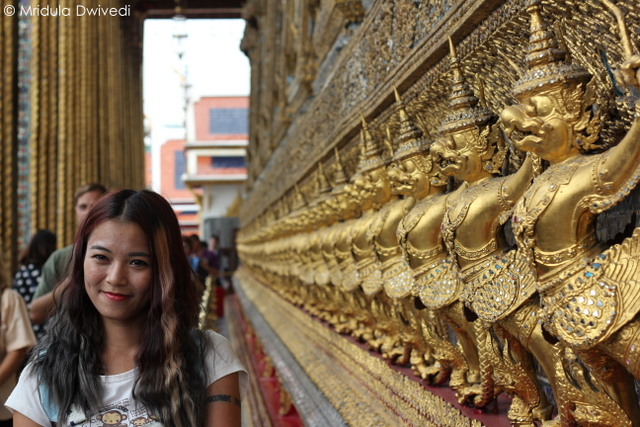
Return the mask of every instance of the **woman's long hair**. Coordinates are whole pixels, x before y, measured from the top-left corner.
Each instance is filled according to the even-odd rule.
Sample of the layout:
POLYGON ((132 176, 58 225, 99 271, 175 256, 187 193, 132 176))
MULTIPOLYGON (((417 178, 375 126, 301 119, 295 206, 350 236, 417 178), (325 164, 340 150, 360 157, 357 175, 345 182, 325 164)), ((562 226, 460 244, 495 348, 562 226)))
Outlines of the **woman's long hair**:
POLYGON ((57 315, 51 320, 47 335, 34 352, 35 371, 48 389, 51 401, 59 406, 59 425, 64 423, 73 404, 88 414, 96 414, 101 403, 101 386, 99 375, 104 373, 101 357, 103 346, 103 326, 100 315, 86 293, 83 267, 89 236, 101 224, 110 219, 134 223, 140 226, 148 240, 152 256, 152 280, 149 311, 141 336, 140 347, 135 359, 138 375, 133 395, 140 402, 167 427, 188 427, 203 425, 207 381, 204 359, 209 343, 201 331, 196 331, 199 305, 196 287, 190 285, 190 267, 183 251, 181 234, 176 216, 167 201, 159 195, 150 191, 121 190, 107 194, 97 202, 78 231, 73 246, 69 284, 56 303, 57 315))
POLYGON ((42 266, 49 257, 56 249, 56 235, 49 230, 41 229, 34 234, 26 248, 22 252, 19 259, 20 264, 25 265, 32 263, 38 268, 42 266))

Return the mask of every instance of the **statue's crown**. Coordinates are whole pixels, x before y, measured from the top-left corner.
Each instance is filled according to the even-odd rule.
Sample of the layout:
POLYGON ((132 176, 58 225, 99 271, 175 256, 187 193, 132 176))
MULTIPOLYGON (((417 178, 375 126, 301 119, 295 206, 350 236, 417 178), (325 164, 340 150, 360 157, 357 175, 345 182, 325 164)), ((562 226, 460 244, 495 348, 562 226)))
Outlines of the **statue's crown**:
POLYGON ((320 194, 326 193, 330 191, 331 187, 328 182, 325 175, 323 166, 321 161, 320 163, 319 161, 317 170, 316 191, 319 195, 320 194))
POLYGON ((408 157, 423 153, 429 149, 429 142, 423 137, 423 133, 408 116, 404 102, 401 99, 395 87, 394 88, 394 93, 396 101, 396 106, 400 119, 400 133, 398 138, 399 142, 398 147, 393 155, 393 161, 400 161, 408 157))
POLYGON ((453 80, 450 97, 450 105, 453 111, 441 124, 441 132, 446 135, 465 129, 484 125, 496 116, 493 113, 482 106, 478 106, 479 99, 474 94, 470 87, 466 82, 460 66, 460 62, 457 57, 456 50, 450 37, 449 39, 451 62, 451 70, 453 73, 453 80))
POLYGON ((384 166, 390 161, 389 157, 378 141, 373 138, 369 130, 368 125, 363 116, 362 119, 361 148, 361 154, 356 172, 365 173, 384 166))
POLYGON ((292 210, 297 210, 302 208, 306 205, 306 201, 297 184, 298 183, 294 184, 294 200, 292 204, 292 210))
POLYGON ((336 146, 334 149, 336 160, 336 169, 334 175, 334 188, 347 183, 347 178, 344 171, 340 157, 339 151, 336 146))
POLYGON ((541 0, 531 0, 526 10, 531 16, 530 26, 531 30, 528 51, 525 59, 528 69, 519 81, 517 81, 512 94, 520 99, 534 95, 554 87, 561 87, 571 84, 575 85, 588 82, 592 76, 584 68, 566 61, 567 52, 560 47, 552 31, 541 16, 541 0))

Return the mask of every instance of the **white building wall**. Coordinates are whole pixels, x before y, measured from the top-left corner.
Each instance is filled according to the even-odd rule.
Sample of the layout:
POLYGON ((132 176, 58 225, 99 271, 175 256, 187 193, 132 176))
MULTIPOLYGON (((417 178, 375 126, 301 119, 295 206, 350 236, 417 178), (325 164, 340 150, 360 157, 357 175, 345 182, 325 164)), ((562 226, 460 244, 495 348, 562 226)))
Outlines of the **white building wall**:
POLYGON ((208 218, 216 218, 226 216, 227 211, 240 192, 244 184, 238 183, 217 183, 215 184, 207 184, 203 186, 203 199, 201 215, 201 220, 203 221, 208 218))

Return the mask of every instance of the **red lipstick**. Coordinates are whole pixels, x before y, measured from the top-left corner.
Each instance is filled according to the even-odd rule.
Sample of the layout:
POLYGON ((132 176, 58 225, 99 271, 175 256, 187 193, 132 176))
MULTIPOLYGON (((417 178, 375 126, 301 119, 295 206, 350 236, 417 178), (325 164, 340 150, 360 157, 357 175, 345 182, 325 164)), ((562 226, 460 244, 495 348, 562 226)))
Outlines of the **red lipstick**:
POLYGON ((115 293, 107 292, 103 292, 104 295, 109 299, 113 301, 123 301, 130 297, 129 296, 115 293))

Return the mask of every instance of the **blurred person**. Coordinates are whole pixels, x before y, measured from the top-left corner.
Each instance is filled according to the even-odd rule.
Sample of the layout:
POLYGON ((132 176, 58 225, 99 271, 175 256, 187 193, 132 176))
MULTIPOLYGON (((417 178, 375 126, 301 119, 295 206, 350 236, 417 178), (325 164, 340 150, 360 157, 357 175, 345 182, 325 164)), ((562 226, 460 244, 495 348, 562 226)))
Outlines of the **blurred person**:
MULTIPOLYGON (((69 265, 72 245, 69 245, 54 252, 42 267, 41 278, 34 294, 30 309, 30 317, 33 324, 43 324, 50 315, 53 308, 54 308, 53 289, 64 276, 68 265, 69 265)), ((93 206, 107 190, 103 185, 96 183, 91 183, 78 188, 74 195, 74 210, 76 218, 76 225, 80 226, 93 206)))
POLYGON ((227 276, 227 272, 223 270, 221 254, 219 248, 219 237, 214 234, 209 237, 209 246, 205 252, 209 252, 211 254, 208 258, 210 265, 215 265, 215 268, 209 270, 215 287, 215 289, 211 291, 216 293, 216 315, 221 319, 224 315, 224 300, 226 295, 225 282, 227 276))
POLYGON ((29 320, 26 304, 20 295, 10 288, 11 282, 1 254, 0 257, 0 399, 3 404, 0 408, 0 427, 13 426, 12 413, 3 406, 16 384, 16 374, 25 359, 26 354, 37 342, 29 320))
POLYGON ((199 270, 193 269, 204 284, 207 276, 211 275, 214 282, 217 286, 217 279, 219 274, 220 274, 218 258, 210 251, 206 248, 206 244, 202 242, 197 234, 193 234, 189 237, 191 241, 192 255, 192 264, 202 268, 199 270), (195 259, 197 259, 197 265, 195 259))
POLYGON ((222 254, 219 247, 219 237, 214 234, 210 236, 208 243, 208 250, 215 256, 217 264, 218 275, 217 279, 217 286, 222 284, 220 279, 224 278, 224 273, 226 270, 223 265, 223 261, 222 254))
POLYGON ((182 238, 183 248, 185 255, 189 261, 192 268, 193 270, 193 265, 191 265, 190 257, 192 252, 191 241, 189 237, 183 235, 182 238))
POLYGON ((209 240, 208 249, 213 253, 218 256, 219 256, 219 237, 214 234, 210 236, 209 240))
MULTIPOLYGON (((37 231, 32 237, 29 243, 20 256, 19 260, 20 264, 20 268, 16 273, 13 280, 12 288, 21 295, 28 307, 29 307, 40 278, 42 266, 55 250, 56 246, 56 235, 49 230, 43 229, 37 231)), ((40 339, 44 334, 44 330, 41 325, 33 324, 33 330, 37 339, 40 339)))
POLYGON ((191 239, 186 236, 182 236, 183 249, 192 270, 191 278, 193 283, 197 288, 199 294, 201 298, 205 290, 205 284, 199 279, 203 274, 206 279, 208 272, 202 267, 200 265, 199 259, 191 256, 192 254, 192 246, 191 239))

